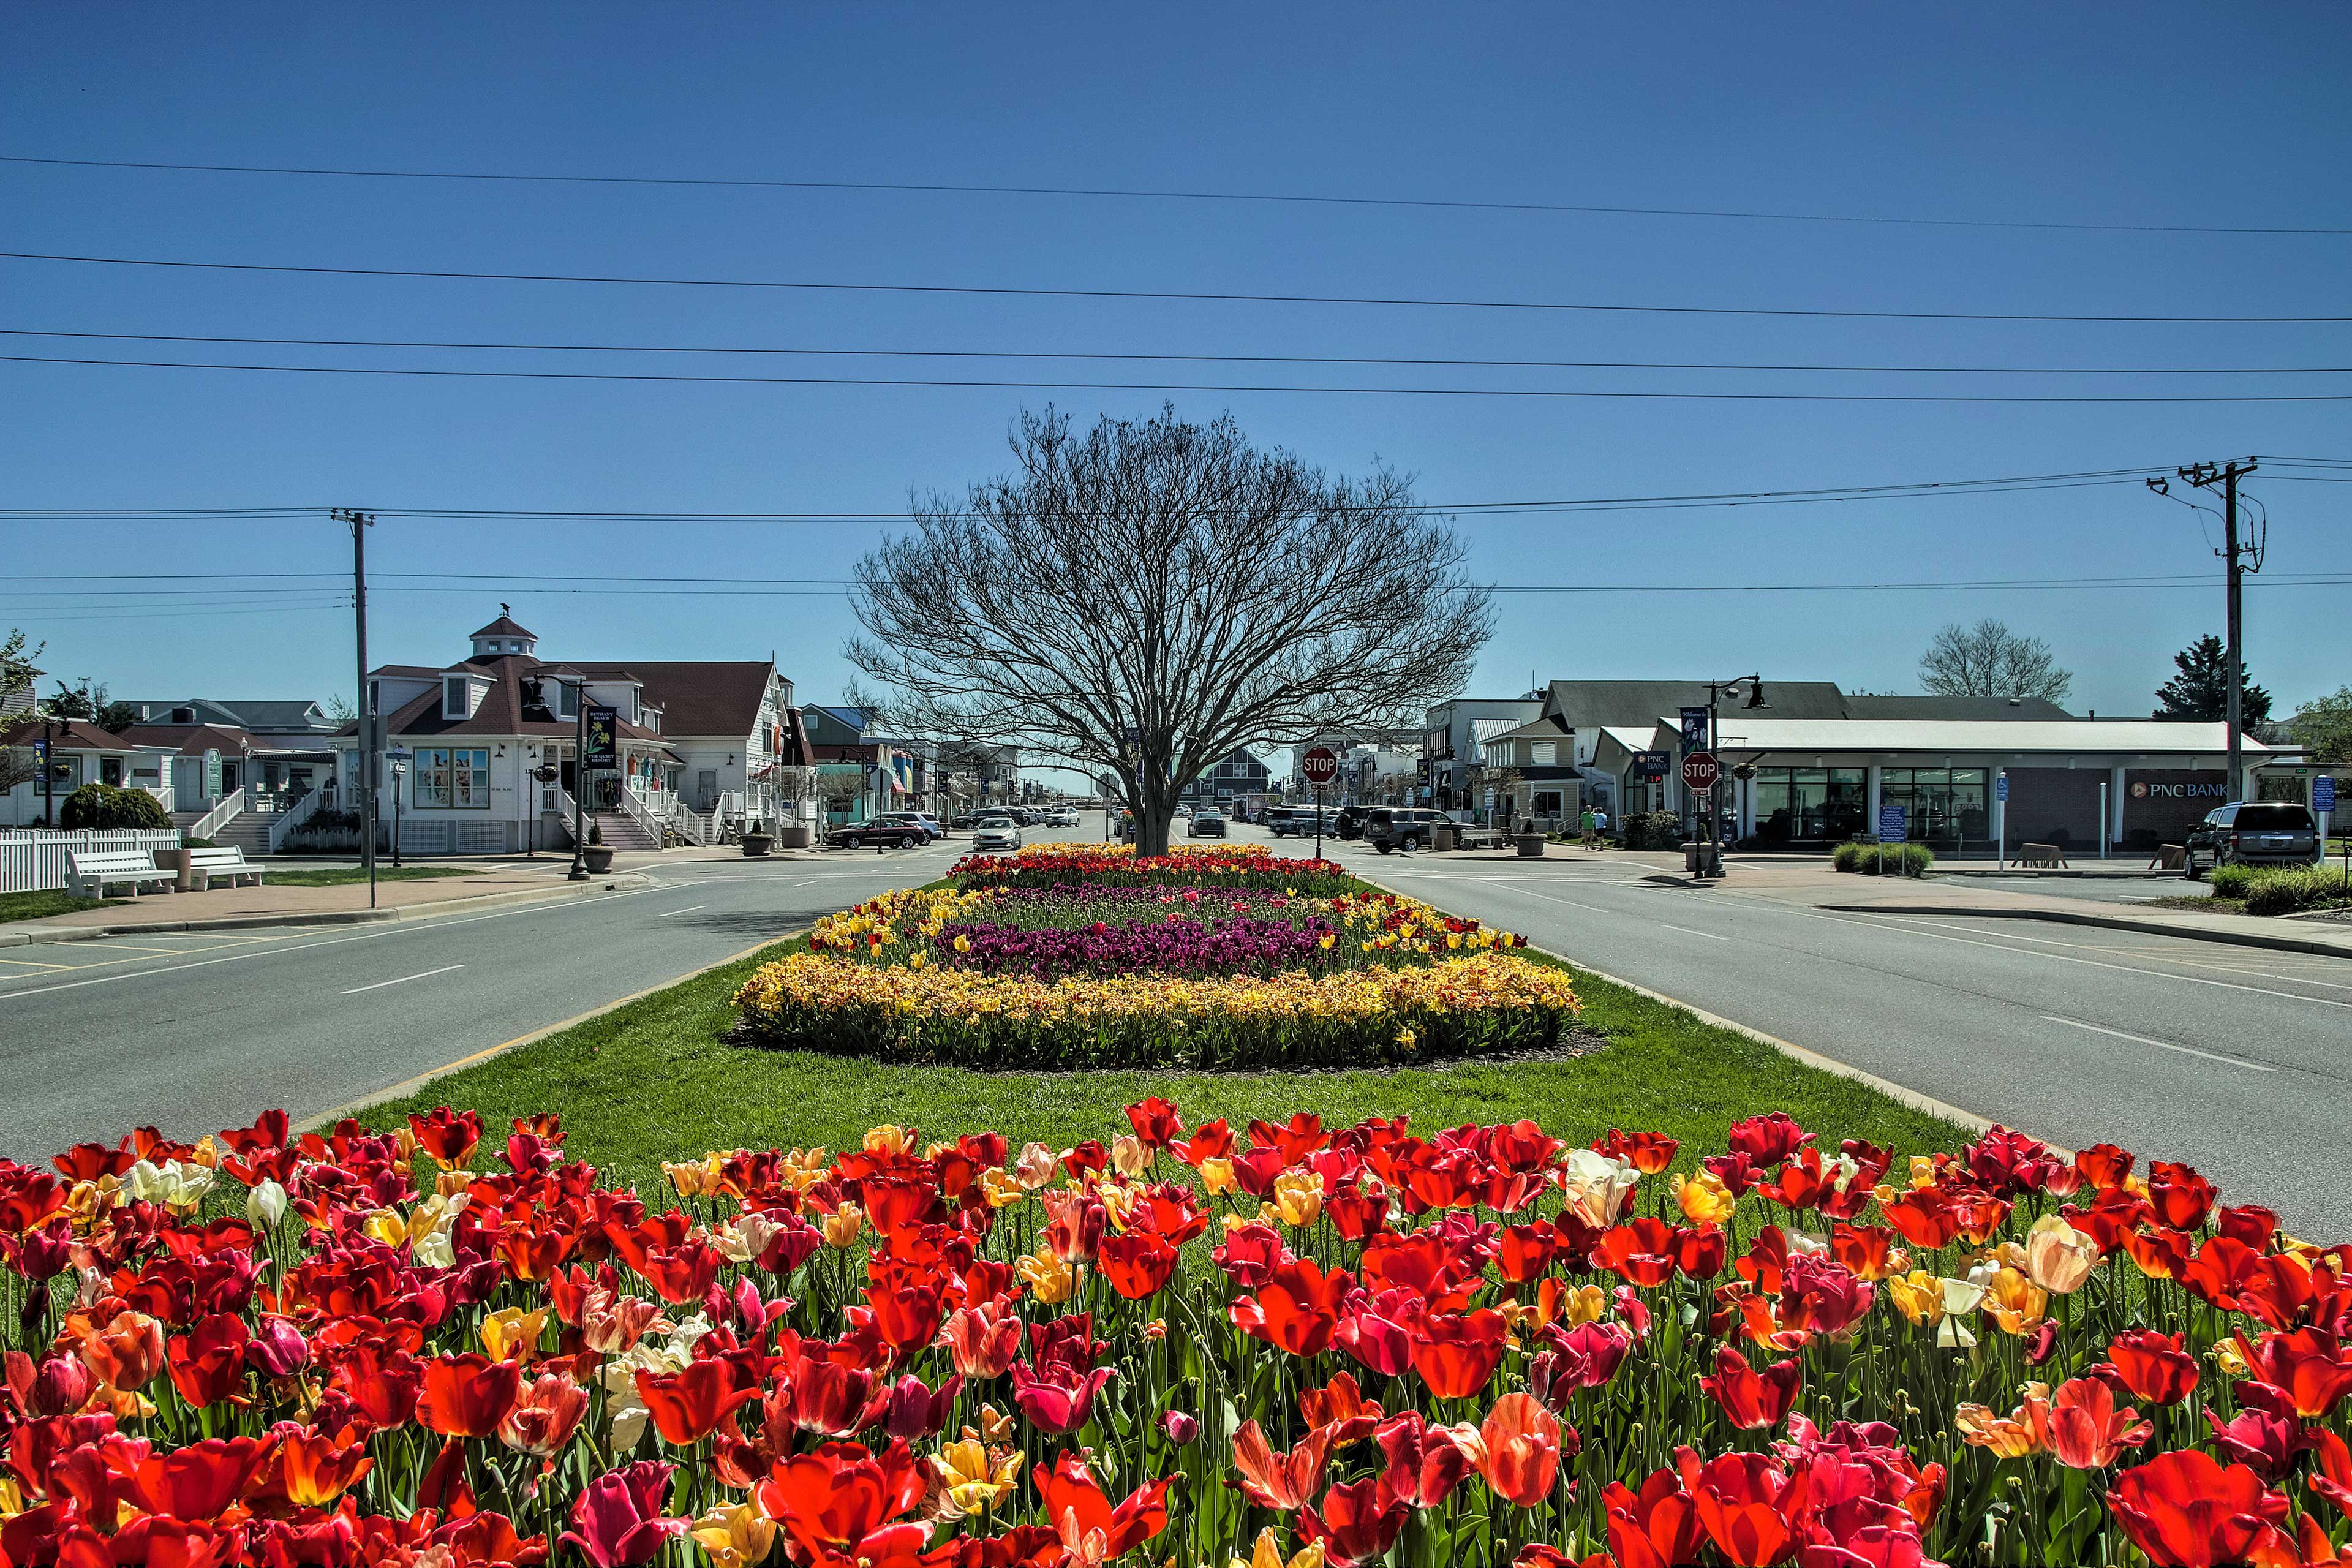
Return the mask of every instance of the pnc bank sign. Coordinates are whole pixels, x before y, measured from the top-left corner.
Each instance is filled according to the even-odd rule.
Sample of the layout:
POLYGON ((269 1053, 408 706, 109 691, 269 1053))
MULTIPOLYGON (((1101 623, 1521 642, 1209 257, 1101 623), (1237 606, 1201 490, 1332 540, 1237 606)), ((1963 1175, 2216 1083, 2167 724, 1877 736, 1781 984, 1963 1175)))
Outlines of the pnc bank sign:
POLYGON ((2166 799, 2225 798, 2227 792, 2224 783, 2153 783, 2137 780, 2129 785, 2130 795, 2136 799, 2156 798, 2166 799))

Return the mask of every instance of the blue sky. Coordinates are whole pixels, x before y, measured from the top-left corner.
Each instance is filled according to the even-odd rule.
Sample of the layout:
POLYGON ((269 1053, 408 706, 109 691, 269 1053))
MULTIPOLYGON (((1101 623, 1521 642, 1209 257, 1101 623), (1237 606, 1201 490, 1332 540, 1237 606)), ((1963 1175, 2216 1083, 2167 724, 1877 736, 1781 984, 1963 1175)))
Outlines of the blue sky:
MULTIPOLYGON (((20 11, 0 71, 0 153, 139 161, 1290 193, 2067 223, 2347 226, 2352 15, 2340 6, 1853 7, 373 7, 20 11)), ((0 227, 9 250, 327 266, 2042 314, 2342 315, 2352 237, 2104 232, 1033 196, 338 180, 0 165, 0 227)), ((913 489, 958 489, 1004 466, 1006 426, 1022 405, 1148 415, 1155 392, 698 385, 308 376, 0 363, 0 507, 362 506, 894 513, 913 489)), ((2286 367, 2352 364, 2352 327, 1877 321, 785 292, 207 273, 0 260, 0 328, 96 332, 816 347, 1898 364, 2286 367)), ((1764 673, 1901 692, 1936 625, 1994 614, 2054 645, 2082 710, 2146 711, 2176 649, 2222 619, 2210 520, 2126 484, 1987 497, 1462 521, 1480 575, 1511 583, 1814 582, 2214 574, 2199 588, 1716 596, 1511 597, 1473 689, 1506 695, 1538 678, 1764 673)), ((1997 405, 1447 398, 1169 393, 1185 416, 1233 411, 1255 437, 1343 470, 1382 460, 1415 473, 1431 502, 1717 492, 2137 468, 2253 452, 2351 458, 2345 404, 1997 405)), ((47 641, 47 668, 131 695, 317 696, 350 689, 349 612, 226 603, 131 616, 48 573, 344 571, 347 538, 321 521, 0 525, 0 620, 47 641)), ((1985 376, 709 358, 101 342, 13 337, 0 353, 262 363, 1660 390, 2352 393, 2344 376, 1985 376)), ((373 595, 374 658, 443 663, 504 599, 563 657, 780 658, 808 700, 838 696, 849 615, 839 598, 567 595, 492 578, 459 591, 373 595)), ((370 541, 373 571, 842 578, 882 523, 571 525, 385 521, 370 541)), ((2343 589, 2279 581, 2343 564, 2352 489, 2263 476, 2272 579, 2248 593, 2249 661, 2282 707, 2349 681, 2343 589)))

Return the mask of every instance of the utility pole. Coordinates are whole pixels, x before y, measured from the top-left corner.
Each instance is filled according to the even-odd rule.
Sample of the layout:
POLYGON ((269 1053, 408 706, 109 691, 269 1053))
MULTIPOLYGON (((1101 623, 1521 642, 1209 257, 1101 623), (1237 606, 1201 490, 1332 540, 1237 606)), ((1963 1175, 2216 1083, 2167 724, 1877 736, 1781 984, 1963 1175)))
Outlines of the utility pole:
POLYGON ((2203 463, 2179 468, 2179 477, 2195 486, 2210 489, 2219 484, 2224 500, 2223 516, 2225 535, 2226 590, 2227 770, 2229 798, 2237 799, 2242 787, 2242 558, 2256 552, 2241 543, 2236 503, 2239 479, 2256 468, 2254 458, 2220 464, 2203 463))
POLYGON ((357 765, 353 783, 362 830, 362 854, 369 882, 369 908, 377 905, 376 805, 374 786, 376 726, 380 720, 372 699, 368 672, 366 587, 364 546, 365 528, 374 525, 374 516, 345 508, 331 514, 350 527, 353 542, 356 644, 357 710, 357 765))

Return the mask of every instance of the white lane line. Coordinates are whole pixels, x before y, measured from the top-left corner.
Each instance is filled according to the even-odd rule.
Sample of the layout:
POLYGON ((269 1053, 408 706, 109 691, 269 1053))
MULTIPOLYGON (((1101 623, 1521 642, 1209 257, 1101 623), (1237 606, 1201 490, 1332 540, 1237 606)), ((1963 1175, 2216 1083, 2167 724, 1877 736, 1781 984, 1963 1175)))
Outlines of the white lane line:
POLYGON ((1622 912, 1551 895, 1523 889, 1515 889, 1510 890, 1530 897, 1604 915, 1620 916, 1622 912))
POLYGON ((1663 928, 1706 938, 1709 940, 1727 941, 1731 939, 1721 935, 1672 924, 1667 922, 1657 922, 1663 928))
POLYGON ((451 972, 466 966, 461 963, 446 966, 407 976, 384 981, 343 991, 341 994, 347 996, 451 972))
POLYGON ((673 916, 693 911, 710 907, 707 904, 691 906, 662 912, 655 918, 669 918, 673 916))
MULTIPOLYGON (((1981 936, 2147 961, 2338 990, 2352 990, 2352 984, 2248 966, 2258 962, 2276 963, 2276 958, 2230 963, 2174 956, 2150 947, 2132 947, 2092 942, 2070 942, 2034 935, 2023 931, 1971 927, 1923 916, 1886 910, 1873 913, 1981 936)), ((2189 941, 2196 939, 2185 934, 2169 940, 2189 941)), ((2343 961, 2321 959, 2322 963, 2343 961)))
POLYGON ((2053 1015, 2042 1015, 2044 1020, 2105 1035, 2130 1041, 2258 1071, 2268 1072, 2275 1070, 2273 1067, 2246 1060, 2230 1056, 2163 1041, 2053 1015))

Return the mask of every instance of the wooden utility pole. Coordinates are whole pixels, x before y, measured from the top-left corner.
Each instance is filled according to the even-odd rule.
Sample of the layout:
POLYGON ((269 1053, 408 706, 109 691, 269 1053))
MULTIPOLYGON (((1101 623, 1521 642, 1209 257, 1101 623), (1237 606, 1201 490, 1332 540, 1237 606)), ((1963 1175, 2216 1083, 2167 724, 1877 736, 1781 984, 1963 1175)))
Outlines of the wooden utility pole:
POLYGON ((2219 464, 2202 463, 2178 468, 2179 477, 2195 486, 2210 489, 2219 484, 2224 500, 2225 542, 2222 552, 2226 564, 2226 700, 2228 788, 2231 800, 2238 798, 2243 786, 2242 768, 2242 583, 2244 556, 2256 553, 2252 546, 2242 545, 2237 511, 2238 480, 2257 468, 2254 458, 2219 464))
POLYGON ((366 528, 374 525, 374 516, 353 510, 339 510, 332 514, 350 527, 354 545, 354 591, 357 696, 357 764, 353 782, 354 802, 361 818, 362 853, 369 881, 369 905, 372 910, 377 905, 376 811, 374 783, 377 715, 371 696, 368 666, 364 541, 366 528))

